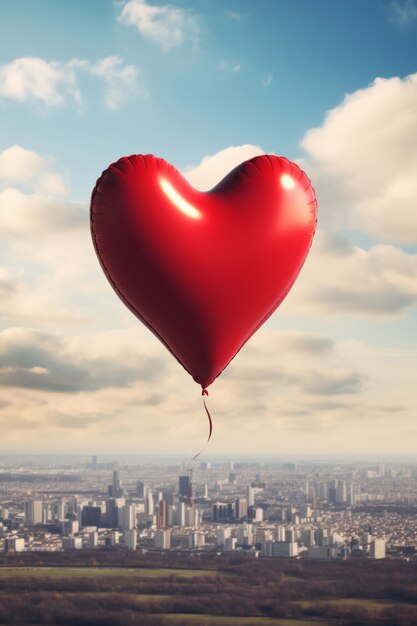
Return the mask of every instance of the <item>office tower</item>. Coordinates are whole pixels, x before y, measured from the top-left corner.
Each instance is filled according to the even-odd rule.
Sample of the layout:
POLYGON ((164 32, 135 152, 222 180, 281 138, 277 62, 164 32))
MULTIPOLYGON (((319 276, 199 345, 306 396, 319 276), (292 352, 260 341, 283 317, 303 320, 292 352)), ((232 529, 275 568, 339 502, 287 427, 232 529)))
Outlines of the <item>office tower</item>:
POLYGON ((25 524, 28 526, 32 526, 43 523, 43 502, 39 500, 31 500, 25 503, 25 524))
POLYGON ((137 546, 137 533, 136 529, 127 529, 124 534, 125 544, 126 548, 130 550, 136 550, 137 546))
POLYGON ((163 498, 158 502, 157 515, 157 528, 160 529, 165 529, 167 526, 167 503, 165 499, 163 498))
POLYGON ((239 520, 247 517, 248 509, 248 502, 246 498, 237 498, 235 501, 235 518, 239 520))
POLYGON ((254 523, 255 522, 263 522, 264 520, 264 511, 262 508, 258 507, 252 507, 251 510, 251 517, 254 523))
POLYGON ((107 527, 112 528, 118 528, 119 522, 119 511, 125 504, 125 498, 109 498, 106 502, 106 523, 107 527))
POLYGON ((171 535, 170 530, 159 529, 155 532, 154 543, 154 547, 157 549, 161 549, 163 550, 171 548, 171 535))
POLYGON ((151 490, 149 489, 146 495, 145 500, 145 514, 148 516, 152 516, 154 513, 154 505, 153 494, 151 490))
POLYGON ((248 546, 253 545, 254 541, 252 524, 244 523, 238 529, 238 545, 248 546))
POLYGON ((118 470, 113 470, 112 481, 112 485, 108 486, 108 491, 109 497, 114 498, 121 498, 124 494, 124 490, 120 478, 118 470))
POLYGON ((186 505, 182 502, 180 502, 176 508, 176 524, 179 526, 185 526, 186 524, 186 505))
POLYGON ((97 456, 95 455, 92 456, 91 467, 94 471, 95 470, 97 469, 98 461, 97 456))
POLYGON ((132 504, 126 504, 118 510, 118 527, 124 530, 132 530, 136 525, 136 506, 132 504))
POLYGON ((234 505, 231 503, 222 503, 218 502, 212 505, 212 517, 214 522, 218 522, 229 521, 233 520, 235 516, 234 505))
POLYGON ((42 523, 46 524, 52 521, 52 512, 50 503, 43 502, 42 513, 42 523))
POLYGON ((203 488, 203 497, 204 499, 208 499, 209 497, 208 484, 206 483, 204 483, 203 488))
POLYGON ((346 484, 344 480, 339 480, 337 481, 336 482, 336 486, 335 503, 338 504, 342 504, 346 503, 347 498, 346 495, 346 484))
POLYGON ((201 462, 200 464, 200 468, 202 471, 206 471, 210 469, 211 469, 211 462, 201 462))
POLYGON ((335 481, 331 481, 333 482, 329 485, 328 492, 328 500, 329 504, 336 504, 336 488, 335 481))
POLYGON ((61 521, 65 519, 65 515, 66 507, 65 502, 64 500, 60 500, 56 505, 55 514, 55 518, 59 521, 61 521))
POLYGON ((255 488, 251 486, 253 485, 248 485, 247 490, 247 498, 248 506, 254 506, 255 502, 255 488))
POLYGON ((386 554, 385 542, 384 539, 380 538, 375 538, 371 541, 370 550, 370 558, 376 559, 380 559, 385 558, 386 554))
POLYGON ((228 480, 229 484, 236 484, 236 474, 233 472, 231 472, 230 471, 228 480))
POLYGON ((101 516, 102 512, 101 507, 97 506, 88 506, 84 506, 82 510, 81 517, 81 526, 94 526, 99 527, 101 524, 101 516))
POLYGON ((98 546, 98 535, 97 531, 93 531, 89 533, 88 536, 87 544, 89 548, 94 548, 98 546))
POLYGON ((145 498, 145 486, 143 482, 139 481, 138 481, 136 485, 136 494, 138 498, 143 499, 145 498))
POLYGON ((199 525, 200 521, 200 513, 198 509, 197 509, 193 506, 189 507, 186 507, 186 526, 191 526, 196 527, 199 525))
POLYGON ((191 471, 189 475, 183 475, 179 477, 179 498, 180 502, 184 502, 186 504, 191 505, 192 501, 192 482, 191 471))
POLYGON ((177 520, 176 516, 177 514, 177 507, 174 505, 169 504, 167 507, 167 511, 166 522, 167 527, 171 527, 174 526, 177 520))

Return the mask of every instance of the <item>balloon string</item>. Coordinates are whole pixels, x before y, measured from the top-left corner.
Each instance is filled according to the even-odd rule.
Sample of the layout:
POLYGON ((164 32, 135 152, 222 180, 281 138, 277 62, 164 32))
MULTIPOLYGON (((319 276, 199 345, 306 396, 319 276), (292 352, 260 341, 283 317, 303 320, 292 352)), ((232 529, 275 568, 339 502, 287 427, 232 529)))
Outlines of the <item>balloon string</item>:
POLYGON ((211 438, 213 428, 211 415, 208 409, 205 396, 209 396, 207 389, 203 388, 202 392, 203 400, 204 407, 208 418, 209 424, 209 434, 206 442, 203 447, 192 459, 193 460, 194 460, 203 452, 211 438))

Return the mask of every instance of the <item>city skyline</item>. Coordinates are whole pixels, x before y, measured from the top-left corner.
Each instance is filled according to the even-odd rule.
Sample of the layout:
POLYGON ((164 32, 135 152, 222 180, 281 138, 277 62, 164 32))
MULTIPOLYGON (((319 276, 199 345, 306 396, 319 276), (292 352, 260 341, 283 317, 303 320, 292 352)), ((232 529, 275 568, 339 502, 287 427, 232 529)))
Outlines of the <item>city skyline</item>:
POLYGON ((210 388, 208 401, 214 424, 213 437, 200 460, 218 457, 350 457, 400 458, 413 455, 417 442, 415 375, 417 360, 417 225, 415 209, 417 150, 417 4, 412 1, 371 0, 361 7, 327 1, 236 2, 214 3, 204 0, 99 2, 34 2, 20 0, 0 8, 0 321, 0 454, 104 454, 170 455, 191 459, 207 438, 207 424, 198 386, 147 329, 125 310, 102 275, 89 237, 88 198, 101 171, 122 155, 150 152, 171 162, 198 188, 206 191, 239 162, 265 152, 283 155, 299 163, 311 179, 318 198, 318 230, 311 252, 292 291, 265 326, 259 330, 210 388))

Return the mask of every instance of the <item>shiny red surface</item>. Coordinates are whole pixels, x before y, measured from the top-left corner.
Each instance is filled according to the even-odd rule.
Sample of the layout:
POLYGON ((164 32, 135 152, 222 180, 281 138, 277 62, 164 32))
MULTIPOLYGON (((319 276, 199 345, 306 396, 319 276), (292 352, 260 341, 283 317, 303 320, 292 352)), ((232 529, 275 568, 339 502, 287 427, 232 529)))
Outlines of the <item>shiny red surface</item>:
POLYGON ((105 274, 116 292, 129 309, 156 335, 203 388, 211 384, 250 337, 281 303, 292 286, 305 260, 315 231, 317 202, 310 181, 298 166, 284 158, 266 155, 253 158, 237 167, 209 192, 200 192, 194 189, 172 165, 151 155, 135 155, 118 160, 103 172, 94 189, 91 202, 91 230, 96 251, 105 274))

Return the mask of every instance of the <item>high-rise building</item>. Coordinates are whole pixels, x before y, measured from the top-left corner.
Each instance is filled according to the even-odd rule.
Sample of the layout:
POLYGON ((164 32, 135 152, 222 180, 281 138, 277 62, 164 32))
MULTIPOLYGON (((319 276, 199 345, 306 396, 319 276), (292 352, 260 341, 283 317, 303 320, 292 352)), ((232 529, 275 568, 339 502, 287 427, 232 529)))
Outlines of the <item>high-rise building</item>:
POLYGON ((132 550, 136 550, 137 546, 137 533, 136 529, 129 529, 124 532, 125 543, 127 549, 132 550))
POLYGON ((191 505, 192 501, 192 482, 191 471, 189 475, 183 475, 179 477, 179 498, 180 502, 184 502, 186 504, 191 505))
POLYGON ((138 481, 136 485, 136 494, 138 498, 143 499, 145 498, 145 486, 143 482, 139 481, 138 481))
POLYGON ((132 504, 126 504, 118 510, 118 527, 124 530, 132 530, 136 525, 136 506, 132 504))
POLYGON ((234 519, 235 517, 234 505, 231 503, 227 503, 215 502, 212 507, 212 517, 214 522, 219 522, 230 521, 234 519))
POLYGON ((66 507, 65 501, 64 500, 60 500, 56 505, 55 512, 55 516, 58 521, 61 521, 65 519, 66 507))
POLYGON ((339 480, 337 481, 336 482, 336 486, 335 503, 338 504, 342 504, 346 503, 347 499, 346 488, 346 484, 344 480, 339 480))
POLYGON ((196 527, 199 525, 200 521, 200 517, 199 510, 194 507, 195 506, 189 506, 191 507, 186 507, 186 516, 185 525, 187 526, 196 527))
POLYGON ((181 502, 178 504, 177 511, 177 515, 176 524, 179 526, 185 526, 186 524, 186 507, 185 503, 181 502))
POLYGON ((246 498, 237 498, 235 501, 235 518, 239 520, 240 520, 247 517, 248 511, 248 502, 246 498))
POLYGON ((118 528, 119 524, 119 511, 125 504, 125 498, 110 498, 106 500, 106 523, 107 527, 112 528, 118 528))
POLYGON ((255 488, 251 486, 253 485, 248 485, 247 488, 247 500, 248 506, 254 506, 255 502, 255 488))
POLYGON ((152 516, 154 513, 154 503, 152 491, 149 489, 145 499, 145 514, 148 516, 152 516))
POLYGON ((167 501, 163 498, 158 502, 157 515, 157 528, 160 529, 165 529, 167 526, 167 501))
POLYGON ((227 538, 231 536, 231 528, 229 527, 218 528, 216 535, 216 542, 217 546, 223 546, 227 538))
POLYGON ((101 524, 101 516, 102 512, 101 507, 97 506, 88 506, 84 506, 82 510, 81 519, 81 526, 92 526, 99 527, 101 524))
POLYGON ((118 470, 113 470, 112 479, 112 485, 109 485, 108 489, 108 493, 109 497, 114 498, 121 498, 124 494, 124 490, 120 478, 118 470))
POLYGON ((32 526, 43 523, 43 502, 39 500, 31 500, 25 503, 25 524, 28 526, 32 526))
POLYGON ((385 543, 384 539, 380 538, 375 538, 371 541, 370 548, 370 552, 369 557, 375 559, 380 559, 385 558, 386 554, 386 550, 385 543))

